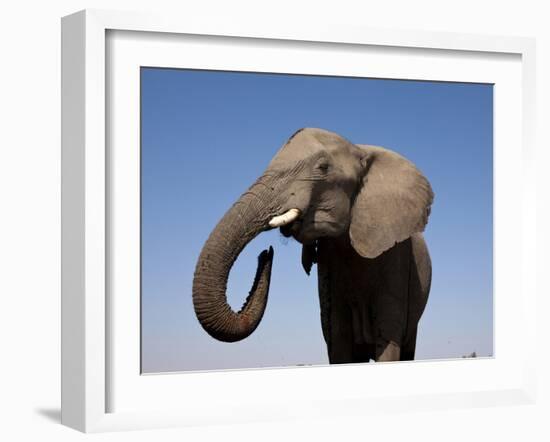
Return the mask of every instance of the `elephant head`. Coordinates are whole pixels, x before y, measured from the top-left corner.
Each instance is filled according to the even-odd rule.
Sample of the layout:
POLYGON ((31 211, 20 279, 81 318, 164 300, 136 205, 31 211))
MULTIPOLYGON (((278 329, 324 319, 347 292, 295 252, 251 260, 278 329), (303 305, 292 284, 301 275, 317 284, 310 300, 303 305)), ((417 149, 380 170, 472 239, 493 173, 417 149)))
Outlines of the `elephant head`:
MULTIPOLYGON (((306 128, 296 132, 277 153, 261 176, 230 208, 211 233, 202 250, 196 266, 193 285, 193 301, 196 315, 204 329, 212 336, 220 341, 233 342, 243 339, 253 332, 263 316, 268 295, 273 255, 273 248, 263 251, 258 258, 258 267, 251 291, 240 311, 234 312, 226 301, 226 288, 230 269, 244 247, 262 231, 279 228, 284 236, 291 236, 308 248, 318 239, 349 235, 351 244, 358 254, 372 259, 413 234, 424 230, 433 198, 431 187, 426 179, 411 162, 394 152, 380 147, 353 144, 337 134, 321 129, 306 128)), ((311 264, 307 258, 302 261, 308 274, 311 264)))

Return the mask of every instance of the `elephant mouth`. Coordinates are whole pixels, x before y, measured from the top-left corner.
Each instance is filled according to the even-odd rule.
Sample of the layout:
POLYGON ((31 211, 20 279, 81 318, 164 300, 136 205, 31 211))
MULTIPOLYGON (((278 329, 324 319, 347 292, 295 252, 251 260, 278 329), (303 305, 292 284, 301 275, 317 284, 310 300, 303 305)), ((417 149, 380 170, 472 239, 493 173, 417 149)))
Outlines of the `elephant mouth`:
POLYGON ((280 215, 274 217, 269 221, 269 226, 273 228, 279 227, 281 233, 284 237, 288 237, 292 236, 296 237, 300 231, 303 221, 303 212, 299 209, 293 208, 280 215))
POLYGON ((280 233, 286 238, 292 237, 298 242, 304 245, 308 245, 312 243, 315 239, 311 233, 311 224, 305 216, 299 218, 292 222, 280 228, 280 233))
POLYGON ((280 227, 280 231, 283 236, 287 238, 292 237, 301 244, 305 245, 309 245, 321 237, 335 237, 340 235, 345 227, 342 224, 330 219, 314 219, 306 213, 305 214, 292 222, 280 227))
POLYGON ((302 224, 303 216, 303 212, 299 209, 293 208, 280 215, 273 217, 269 222, 269 226, 273 228, 279 227, 281 234, 285 237, 295 236, 298 232, 302 224))
POLYGON ((294 221, 284 226, 280 227, 280 231, 283 236, 287 238, 291 237, 291 236, 295 238, 296 240, 300 240, 299 239, 303 224, 303 218, 299 218, 294 221))

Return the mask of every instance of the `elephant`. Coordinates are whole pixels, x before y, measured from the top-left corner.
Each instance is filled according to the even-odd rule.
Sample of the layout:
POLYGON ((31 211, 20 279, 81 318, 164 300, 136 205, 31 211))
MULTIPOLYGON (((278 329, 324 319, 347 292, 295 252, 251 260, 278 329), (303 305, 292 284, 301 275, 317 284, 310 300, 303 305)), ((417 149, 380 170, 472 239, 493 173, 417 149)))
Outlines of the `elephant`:
POLYGON ((274 252, 272 246, 260 254, 252 288, 241 309, 235 312, 227 303, 226 290, 230 269, 245 246, 261 232, 278 228, 283 236, 292 237, 302 245, 302 265, 308 276, 313 265, 317 266, 321 326, 330 364, 414 360, 418 324, 427 303, 430 290, 432 272, 430 255, 422 233, 427 224, 434 196, 430 183, 414 164, 394 151, 377 146, 354 144, 336 133, 318 128, 303 128, 294 133, 274 156, 265 171, 222 217, 204 244, 195 268, 192 297, 195 313, 204 330, 214 338, 226 342, 236 342, 249 336, 258 326, 266 308, 274 252))

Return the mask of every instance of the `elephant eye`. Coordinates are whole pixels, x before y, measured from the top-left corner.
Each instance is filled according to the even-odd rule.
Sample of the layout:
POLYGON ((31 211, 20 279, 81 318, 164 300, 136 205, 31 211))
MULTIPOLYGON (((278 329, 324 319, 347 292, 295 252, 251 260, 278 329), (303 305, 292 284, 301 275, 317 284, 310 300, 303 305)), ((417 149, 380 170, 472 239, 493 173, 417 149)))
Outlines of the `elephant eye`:
POLYGON ((317 167, 320 171, 325 172, 327 172, 329 168, 329 166, 328 162, 321 162, 317 167))

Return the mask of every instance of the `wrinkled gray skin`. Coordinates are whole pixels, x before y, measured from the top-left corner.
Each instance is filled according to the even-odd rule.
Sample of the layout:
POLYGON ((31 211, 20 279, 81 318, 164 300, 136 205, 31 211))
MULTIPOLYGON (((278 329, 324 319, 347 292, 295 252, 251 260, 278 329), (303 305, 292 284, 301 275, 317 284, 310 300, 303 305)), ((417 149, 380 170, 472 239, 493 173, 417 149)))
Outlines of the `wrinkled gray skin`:
POLYGON ((303 245, 302 264, 308 275, 313 264, 317 262, 321 321, 330 363, 407 360, 414 359, 417 326, 426 304, 431 282, 431 261, 422 233, 427 222, 434 195, 429 183, 413 164, 396 153, 379 147, 353 144, 335 133, 319 129, 308 128, 297 131, 279 151, 259 178, 225 214, 206 241, 197 263, 193 285, 193 301, 196 314, 203 328, 212 336, 220 341, 233 342, 246 338, 256 329, 264 313, 268 295, 273 255, 273 248, 260 254, 256 276, 250 293, 240 311, 235 313, 226 301, 227 280, 231 267, 246 244, 261 232, 269 229, 269 220, 294 208, 299 209, 301 214, 297 220, 281 228, 283 236, 292 236, 303 245))

